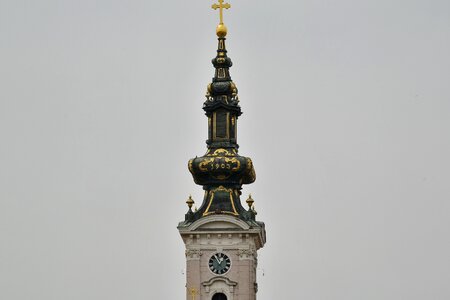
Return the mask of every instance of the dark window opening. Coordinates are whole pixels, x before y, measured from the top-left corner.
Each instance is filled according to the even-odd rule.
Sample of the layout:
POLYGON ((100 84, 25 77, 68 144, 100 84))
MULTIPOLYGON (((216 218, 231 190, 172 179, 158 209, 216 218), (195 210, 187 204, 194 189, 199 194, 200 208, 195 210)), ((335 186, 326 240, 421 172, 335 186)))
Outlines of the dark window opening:
POLYGON ((218 293, 214 295, 212 299, 213 300, 227 300, 227 298, 225 294, 221 293, 218 293))

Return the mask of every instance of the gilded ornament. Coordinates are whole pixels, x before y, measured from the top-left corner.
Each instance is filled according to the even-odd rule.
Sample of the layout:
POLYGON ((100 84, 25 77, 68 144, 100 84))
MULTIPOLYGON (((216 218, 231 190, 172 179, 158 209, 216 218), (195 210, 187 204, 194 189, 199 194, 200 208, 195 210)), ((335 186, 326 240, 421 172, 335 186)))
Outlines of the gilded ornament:
POLYGON ((233 156, 233 154, 229 151, 227 149, 219 148, 220 149, 216 149, 212 154, 208 154, 208 156, 217 156, 222 155, 229 156, 233 156))
POLYGON ((252 208, 254 201, 250 193, 249 196, 247 200, 246 201, 247 205, 248 204, 250 210, 252 208))
POLYGON ((198 290, 194 288, 188 288, 188 290, 191 296, 192 296, 192 300, 195 300, 195 296, 198 295, 198 290))
POLYGON ((188 168, 191 173, 193 173, 193 159, 190 159, 188 163, 188 168))
POLYGON ((220 21, 220 22, 216 29, 216 33, 218 37, 223 38, 227 35, 227 29, 223 22, 223 9, 227 9, 231 8, 231 5, 228 3, 224 3, 223 4, 224 0, 218 0, 219 3, 218 4, 216 3, 212 5, 212 8, 215 10, 219 9, 220 21))
POLYGON ((199 166, 198 166, 201 171, 206 172, 208 171, 208 167, 210 164, 214 162, 214 158, 208 158, 210 159, 206 159, 199 163, 199 166))
POLYGON ((189 197, 187 201, 186 202, 189 208, 190 210, 195 202, 193 201, 195 200, 193 200, 191 195, 189 195, 189 197))
POLYGON ((232 212, 224 211, 220 213, 235 215, 239 215, 235 207, 232 194, 233 193, 233 189, 229 188, 225 188, 224 186, 220 186, 216 188, 211 190, 210 193, 211 193, 211 197, 207 207, 204 213, 203 212, 203 216, 207 216, 208 215, 216 213, 214 212, 210 212, 209 210, 213 202, 214 198, 216 192, 226 192, 229 194, 229 198, 232 208, 233 211, 232 212))
POLYGON ((207 87, 207 89, 205 97, 209 100, 210 100, 211 96, 212 85, 210 82, 207 87))

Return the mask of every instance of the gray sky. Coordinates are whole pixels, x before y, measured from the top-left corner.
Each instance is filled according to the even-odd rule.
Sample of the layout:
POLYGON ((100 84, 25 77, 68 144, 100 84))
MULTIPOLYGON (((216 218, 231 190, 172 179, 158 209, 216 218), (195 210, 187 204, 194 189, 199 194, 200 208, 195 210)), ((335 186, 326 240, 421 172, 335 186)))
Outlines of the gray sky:
MULTIPOLYGON (((268 241, 259 258, 259 300, 294 299, 323 300, 450 300, 450 2, 446 0, 404 0, 278 1, 234 0, 224 16, 229 29, 227 46, 234 65, 230 72, 239 89, 243 115, 239 120, 240 154, 253 157, 258 181, 243 189, 244 197, 252 192, 259 219, 266 222, 268 241)), ((201 108, 205 89, 214 72, 210 61, 216 51, 215 26, 219 17, 210 8, 212 1, 93 0, 51 1, 0 0, 0 298, 7 300, 104 300, 184 299, 184 246, 175 227, 188 209, 184 202, 190 193, 199 204, 203 189, 195 185, 187 169, 187 159, 204 154, 207 124, 201 108)))

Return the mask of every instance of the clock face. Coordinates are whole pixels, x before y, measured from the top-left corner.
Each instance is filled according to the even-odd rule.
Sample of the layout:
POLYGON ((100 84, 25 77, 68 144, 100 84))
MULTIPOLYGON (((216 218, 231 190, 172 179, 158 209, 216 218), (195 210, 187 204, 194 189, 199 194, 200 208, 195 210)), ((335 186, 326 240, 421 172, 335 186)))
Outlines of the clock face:
POLYGON ((209 260, 209 269, 214 273, 219 275, 224 274, 229 271, 229 270, 231 266, 231 262, 230 258, 226 255, 222 253, 214 253, 209 260))

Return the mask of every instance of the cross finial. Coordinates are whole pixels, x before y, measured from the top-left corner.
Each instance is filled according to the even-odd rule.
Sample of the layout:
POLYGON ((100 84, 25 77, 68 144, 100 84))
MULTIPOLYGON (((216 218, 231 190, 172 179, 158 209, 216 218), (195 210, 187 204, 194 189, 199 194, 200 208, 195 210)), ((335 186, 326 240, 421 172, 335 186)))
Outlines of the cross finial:
POLYGON ((231 5, 228 3, 224 3, 223 4, 224 0, 218 0, 219 4, 215 3, 211 7, 215 10, 219 9, 220 15, 220 24, 223 24, 223 9, 227 9, 231 8, 231 5))
POLYGON ((231 8, 231 5, 228 3, 224 3, 224 0, 218 0, 219 4, 215 3, 211 7, 215 10, 219 9, 220 15, 220 22, 216 29, 216 32, 217 34, 220 38, 224 38, 225 37, 227 33, 227 29, 223 22, 223 9, 227 9, 231 8))
POLYGON ((195 300, 195 296, 197 295, 198 291, 197 289, 193 288, 189 288, 189 292, 191 295, 192 296, 192 300, 195 300))

